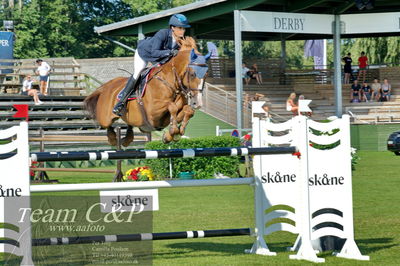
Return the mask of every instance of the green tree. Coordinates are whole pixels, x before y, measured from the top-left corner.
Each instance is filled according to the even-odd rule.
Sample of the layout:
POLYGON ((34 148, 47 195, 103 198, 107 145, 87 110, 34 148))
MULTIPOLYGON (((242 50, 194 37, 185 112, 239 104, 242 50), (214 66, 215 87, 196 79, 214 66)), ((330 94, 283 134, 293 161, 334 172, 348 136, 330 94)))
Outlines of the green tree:
POLYGON ((71 56, 71 52, 77 49, 76 44, 77 40, 76 35, 76 9, 73 1, 65 0, 55 0, 51 1, 42 1, 41 8, 41 14, 47 14, 43 16, 44 20, 44 24, 42 28, 46 33, 46 47, 51 57, 64 57, 71 56))
POLYGON ((141 16, 172 8, 188 4, 196 1, 194 0, 123 0, 123 2, 131 6, 133 13, 134 16, 141 16))
MULTIPOLYGON (((133 13, 130 6, 121 1, 103 0, 86 0, 82 1, 78 0, 74 0, 77 8, 77 17, 78 19, 76 32, 77 32, 77 47, 74 52, 74 56, 81 58, 108 57, 117 56, 125 56, 132 55, 132 52, 122 48, 98 35, 94 31, 95 26, 101 26, 125 20, 131 18, 133 13)), ((117 40, 127 44, 131 44, 135 49, 137 37, 121 37, 117 40)))
POLYGON ((49 55, 48 51, 46 47, 46 39, 43 33, 43 25, 41 17, 40 12, 39 0, 32 0, 31 2, 23 6, 21 13, 15 10, 11 13, 13 14, 12 18, 15 22, 15 34, 16 36, 14 48, 14 57, 19 58, 32 58, 45 57, 49 55))

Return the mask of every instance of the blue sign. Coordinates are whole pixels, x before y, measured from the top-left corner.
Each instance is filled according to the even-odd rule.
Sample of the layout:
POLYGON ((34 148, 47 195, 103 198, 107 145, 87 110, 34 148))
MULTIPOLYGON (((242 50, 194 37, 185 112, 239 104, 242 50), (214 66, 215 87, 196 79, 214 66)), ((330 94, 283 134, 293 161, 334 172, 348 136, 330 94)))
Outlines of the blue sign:
MULTIPOLYGON (((0 61, 3 59, 13 59, 13 55, 14 37, 14 33, 12 32, 0 32, 0 61)), ((0 73, 8 73, 12 72, 12 69, 0 69, 0 73)), ((12 65, 12 63, 10 63, 0 62, 0 65, 12 65)))
POLYGON ((237 131, 236 129, 232 131, 231 136, 234 137, 239 137, 239 134, 238 129, 237 131))

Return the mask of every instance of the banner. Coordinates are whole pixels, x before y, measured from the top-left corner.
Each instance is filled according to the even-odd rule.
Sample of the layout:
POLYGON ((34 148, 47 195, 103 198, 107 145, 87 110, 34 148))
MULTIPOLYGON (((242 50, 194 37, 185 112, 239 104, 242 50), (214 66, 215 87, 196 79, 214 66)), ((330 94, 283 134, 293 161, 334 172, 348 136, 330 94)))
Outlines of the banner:
POLYGON ((297 33, 328 34, 332 34, 332 24, 334 20, 334 15, 318 14, 295 13, 273 12, 247 11, 240 11, 242 31, 257 32, 278 32, 297 33))
MULTIPOLYGON (((8 63, 2 62, 1 63, 2 59, 13 59, 13 48, 14 42, 13 44, 14 38, 14 33, 12 32, 1 32, 0 30, 0 66, 8 65, 12 65, 12 63, 8 63)), ((4 69, 0 68, 0 73, 9 73, 14 71, 11 69, 4 69)))

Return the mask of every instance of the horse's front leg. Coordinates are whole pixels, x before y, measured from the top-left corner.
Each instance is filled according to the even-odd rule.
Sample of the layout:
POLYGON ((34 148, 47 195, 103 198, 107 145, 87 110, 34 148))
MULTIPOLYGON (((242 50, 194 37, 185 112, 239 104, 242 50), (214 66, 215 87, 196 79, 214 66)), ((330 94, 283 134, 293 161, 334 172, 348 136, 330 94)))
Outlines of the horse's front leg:
POLYGON ((168 110, 170 114, 170 125, 169 130, 164 133, 163 137, 163 141, 164 143, 168 143, 172 141, 174 137, 174 135, 179 134, 179 129, 177 119, 177 115, 179 110, 177 106, 174 102, 170 102, 168 106, 168 110))
POLYGON ((168 110, 170 114, 170 126, 169 131, 172 136, 176 134, 179 134, 178 119, 178 113, 179 109, 177 105, 173 102, 171 102, 168 106, 168 110))
POLYGON ((190 118, 193 117, 193 116, 195 112, 193 108, 189 105, 185 105, 180 112, 177 117, 178 123, 182 123, 181 124, 179 128, 180 131, 179 132, 181 136, 183 136, 185 132, 186 127, 188 124, 190 118))

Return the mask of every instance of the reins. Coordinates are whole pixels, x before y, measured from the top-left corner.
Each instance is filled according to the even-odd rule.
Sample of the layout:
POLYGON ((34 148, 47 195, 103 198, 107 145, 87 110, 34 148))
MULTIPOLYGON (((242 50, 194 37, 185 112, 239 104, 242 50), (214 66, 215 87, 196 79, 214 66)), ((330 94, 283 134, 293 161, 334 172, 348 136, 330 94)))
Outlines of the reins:
POLYGON ((175 98, 177 94, 182 93, 187 99, 191 97, 191 92, 194 91, 200 91, 200 93, 203 89, 204 83, 201 89, 195 88, 190 88, 190 73, 189 66, 193 65, 194 66, 207 67, 207 64, 191 63, 186 67, 186 71, 184 72, 183 77, 183 79, 186 74, 187 78, 187 83, 189 86, 189 88, 184 85, 181 78, 179 76, 173 61, 172 62, 172 70, 174 74, 174 85, 176 82, 178 89, 170 84, 169 82, 158 75, 157 74, 161 72, 162 68, 152 76, 148 82, 153 78, 155 78, 160 81, 165 85, 172 90, 174 94, 174 98, 175 98))

